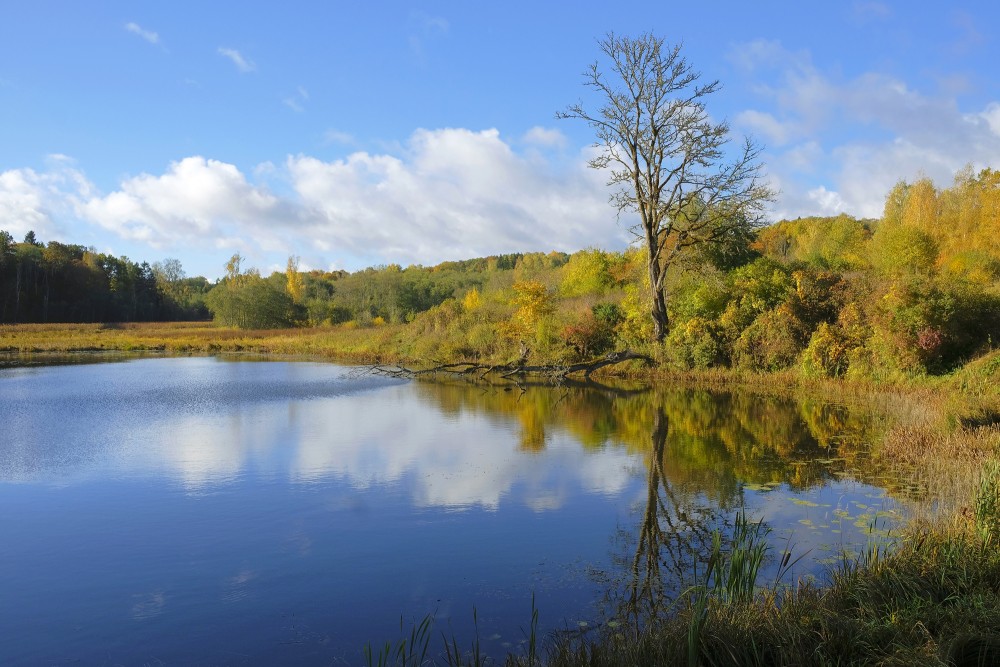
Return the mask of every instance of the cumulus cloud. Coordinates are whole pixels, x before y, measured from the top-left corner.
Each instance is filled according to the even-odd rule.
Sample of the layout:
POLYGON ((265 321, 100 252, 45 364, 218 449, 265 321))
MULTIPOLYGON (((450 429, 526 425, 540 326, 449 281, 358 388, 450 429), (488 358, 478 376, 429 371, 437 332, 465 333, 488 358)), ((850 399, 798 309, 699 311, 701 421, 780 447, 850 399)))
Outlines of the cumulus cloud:
POLYGON ((539 126, 535 126, 528 130, 521 139, 524 143, 545 148, 565 148, 568 143, 566 136, 558 130, 539 126))
POLYGON ((133 22, 130 22, 125 25, 125 30, 140 37, 151 44, 158 44, 160 40, 158 33, 145 29, 133 22))
POLYGON ((927 175, 940 185, 948 185, 957 171, 970 162, 976 167, 1000 166, 1000 104, 993 101, 980 110, 961 110, 952 91, 924 92, 893 76, 870 71, 846 80, 815 68, 807 52, 793 52, 772 41, 757 41, 739 47, 734 56, 758 84, 754 87, 761 101, 761 108, 745 110, 735 117, 738 128, 761 135, 770 146, 766 158, 770 175, 782 194, 773 212, 776 218, 844 212, 872 218, 881 214, 885 195, 897 181, 927 175))
MULTIPOLYGON (((554 164, 530 148, 521 154, 495 130, 440 129, 416 131, 402 147, 392 153, 360 151, 332 161, 306 155, 289 156, 283 164, 264 163, 246 174, 235 165, 197 155, 170 164, 163 174, 142 174, 127 178, 106 195, 78 189, 64 200, 78 216, 122 238, 159 248, 210 247, 252 253, 268 264, 282 264, 287 253, 300 255, 305 265, 355 269, 380 263, 428 264, 508 252, 561 250, 571 252, 591 245, 620 249, 631 239, 626 218, 619 222, 608 202, 604 175, 586 168, 586 152, 567 164, 554 164)), ((18 195, 17 209, 50 219, 47 207, 18 195)), ((24 174, 7 175, 8 201, 24 190, 24 174)), ((36 183, 29 193, 38 193, 45 175, 30 174, 36 183)))
POLYGON ((40 238, 50 238, 61 233, 62 223, 71 213, 78 202, 91 195, 93 188, 82 172, 75 168, 71 160, 61 155, 53 155, 48 158, 48 170, 40 172, 29 168, 16 169, 0 172, 0 227, 18 239, 32 229, 40 238))
POLYGON ((256 69, 256 65, 250 60, 244 57, 238 50, 230 48, 219 47, 217 51, 219 54, 228 59, 236 66, 238 70, 244 73, 252 72, 256 69))
POLYGON ((124 180, 118 190, 102 197, 92 197, 77 207, 83 217, 125 238, 147 242, 156 248, 184 242, 222 241, 233 236, 242 237, 258 227, 265 229, 284 222, 289 207, 262 187, 252 185, 234 165, 199 157, 190 157, 172 164, 164 175, 156 176, 144 174, 124 180))
POLYGON ((411 138, 402 156, 355 153, 343 160, 327 162, 308 156, 291 157, 286 167, 304 208, 321 220, 319 233, 337 246, 359 255, 374 249, 400 263, 430 262, 504 252, 531 250, 574 250, 590 245, 621 247, 627 238, 606 201, 606 193, 600 176, 587 172, 582 160, 572 169, 562 173, 545 163, 519 156, 495 129, 478 132, 461 129, 419 130, 411 138))

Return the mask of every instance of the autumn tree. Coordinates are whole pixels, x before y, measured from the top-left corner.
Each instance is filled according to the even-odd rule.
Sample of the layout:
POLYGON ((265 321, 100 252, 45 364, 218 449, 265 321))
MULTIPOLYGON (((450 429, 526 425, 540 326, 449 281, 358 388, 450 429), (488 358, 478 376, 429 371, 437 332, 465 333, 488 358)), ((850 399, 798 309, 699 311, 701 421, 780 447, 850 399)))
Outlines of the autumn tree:
POLYGON ((586 86, 595 92, 599 106, 594 110, 578 102, 556 116, 584 120, 595 130, 598 155, 589 162, 590 167, 606 171, 613 190, 610 201, 620 212, 637 211, 640 221, 632 230, 645 246, 655 339, 662 341, 669 330, 666 277, 668 270, 690 255, 693 248, 723 240, 762 224, 765 206, 774 196, 761 178, 760 147, 747 137, 739 148, 730 148, 730 128, 726 122, 713 122, 706 108, 706 99, 720 88, 719 82, 700 83, 701 77, 681 54, 681 46, 668 46, 663 39, 649 33, 633 38, 610 34, 598 43, 607 63, 595 62, 584 74, 586 86))
POLYGON ((206 305, 217 321, 227 326, 249 329, 276 328, 292 326, 296 319, 295 305, 283 284, 279 286, 262 277, 257 269, 242 270, 243 257, 237 252, 226 262, 226 275, 206 297, 206 305))
POLYGON ((286 267, 286 291, 295 304, 302 302, 304 286, 302 277, 299 271, 299 258, 296 256, 289 256, 286 267))

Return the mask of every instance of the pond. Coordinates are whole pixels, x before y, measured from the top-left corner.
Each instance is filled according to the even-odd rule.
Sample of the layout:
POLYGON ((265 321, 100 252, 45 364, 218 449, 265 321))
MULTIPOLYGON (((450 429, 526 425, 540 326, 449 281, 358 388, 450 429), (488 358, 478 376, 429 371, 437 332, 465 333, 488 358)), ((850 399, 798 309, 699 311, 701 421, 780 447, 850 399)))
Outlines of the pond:
POLYGON ((770 529, 769 577, 785 549, 802 558, 784 580, 824 575, 831 562, 883 535, 898 522, 899 506, 866 472, 867 447, 881 423, 877 416, 829 403, 697 390, 538 387, 504 388, 358 377, 347 368, 322 363, 195 357, 0 369, 0 664, 326 665, 363 663, 361 648, 402 637, 427 615, 434 615, 434 651, 443 633, 468 649, 476 637, 488 655, 524 650, 534 604, 539 613, 539 633, 588 631, 626 609, 649 608, 682 589, 715 530, 726 531, 740 506, 770 529))

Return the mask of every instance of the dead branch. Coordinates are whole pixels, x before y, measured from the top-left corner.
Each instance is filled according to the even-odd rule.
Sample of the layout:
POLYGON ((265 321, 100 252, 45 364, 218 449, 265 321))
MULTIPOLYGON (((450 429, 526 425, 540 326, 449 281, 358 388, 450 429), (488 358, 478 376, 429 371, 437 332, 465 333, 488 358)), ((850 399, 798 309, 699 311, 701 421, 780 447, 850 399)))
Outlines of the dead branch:
POLYGON ((409 379, 425 376, 439 375, 473 377, 484 380, 491 376, 506 380, 528 376, 542 376, 554 383, 560 383, 570 379, 572 375, 582 374, 585 381, 590 381, 592 374, 598 370, 632 360, 642 360, 647 366, 656 364, 651 357, 628 350, 624 350, 609 354, 596 360, 571 364, 525 364, 525 355, 516 361, 508 364, 482 364, 475 362, 455 362, 440 364, 426 368, 413 369, 398 365, 374 365, 366 368, 364 372, 388 377, 409 379))

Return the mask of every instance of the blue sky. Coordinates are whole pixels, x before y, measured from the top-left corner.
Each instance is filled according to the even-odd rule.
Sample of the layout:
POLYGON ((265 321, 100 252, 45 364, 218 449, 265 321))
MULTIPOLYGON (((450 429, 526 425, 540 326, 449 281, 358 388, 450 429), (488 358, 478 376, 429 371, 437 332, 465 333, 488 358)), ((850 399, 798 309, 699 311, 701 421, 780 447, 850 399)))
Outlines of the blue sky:
POLYGON ((764 144, 767 174, 780 193, 772 218, 835 214, 879 216, 886 193, 896 181, 925 175, 946 186, 963 165, 1000 168, 1000 80, 997 76, 999 11, 993 3, 851 2, 551 3, 503 2, 83 2, 37 0, 0 6, 0 226, 19 239, 32 228, 40 239, 79 243, 139 261, 179 258, 188 274, 217 277, 233 251, 264 272, 283 267, 288 255, 300 256, 302 268, 353 270, 377 263, 425 264, 504 252, 625 246, 629 219, 616 219, 602 175, 584 168, 592 137, 585 124, 553 117, 570 102, 591 100, 580 75, 599 55, 596 41, 609 31, 635 35, 649 30, 683 46, 685 55, 706 80, 719 79, 724 88, 707 101, 710 114, 764 144))

